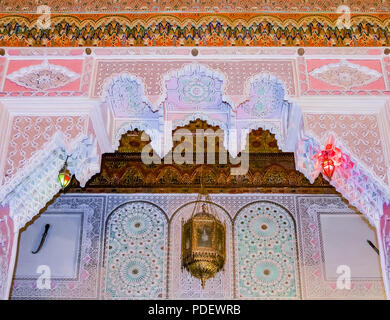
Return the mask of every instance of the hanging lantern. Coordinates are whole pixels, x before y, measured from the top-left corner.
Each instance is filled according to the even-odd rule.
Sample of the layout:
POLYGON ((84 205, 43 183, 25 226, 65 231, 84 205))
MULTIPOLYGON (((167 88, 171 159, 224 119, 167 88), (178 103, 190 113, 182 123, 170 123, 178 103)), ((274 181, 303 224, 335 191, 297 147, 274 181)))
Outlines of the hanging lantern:
POLYGON ((322 164, 323 170, 323 172, 330 181, 332 177, 334 172, 335 168, 333 160, 329 159, 325 159, 322 164))
POLYGON ((324 176, 331 180, 336 168, 337 168, 339 174, 346 177, 350 174, 350 170, 353 168, 354 164, 350 159, 348 155, 344 154, 339 148, 335 147, 332 136, 330 136, 324 150, 322 150, 316 153, 313 158, 316 159, 316 170, 321 170, 324 176))
POLYGON ((196 203, 192 216, 187 222, 183 223, 182 230, 182 267, 189 271, 191 275, 201 280, 202 288, 204 288, 206 280, 213 277, 223 268, 225 260, 225 227, 210 211, 205 203, 203 203, 201 212, 194 214, 197 206, 196 203))
POLYGON ((67 168, 67 159, 62 169, 60 171, 58 175, 58 181, 60 184, 63 191, 69 184, 71 179, 71 174, 69 170, 67 168))

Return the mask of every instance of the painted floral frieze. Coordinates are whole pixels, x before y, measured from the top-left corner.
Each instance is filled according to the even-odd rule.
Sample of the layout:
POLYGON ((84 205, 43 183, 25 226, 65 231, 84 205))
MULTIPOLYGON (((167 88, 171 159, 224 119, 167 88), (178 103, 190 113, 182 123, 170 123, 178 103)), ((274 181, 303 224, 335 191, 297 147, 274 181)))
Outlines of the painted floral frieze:
POLYGON ((58 65, 50 64, 46 59, 42 64, 22 68, 8 75, 7 78, 18 85, 22 86, 29 89, 40 91, 46 91, 50 89, 55 89, 61 87, 78 79, 80 75, 70 70, 65 67, 58 65))

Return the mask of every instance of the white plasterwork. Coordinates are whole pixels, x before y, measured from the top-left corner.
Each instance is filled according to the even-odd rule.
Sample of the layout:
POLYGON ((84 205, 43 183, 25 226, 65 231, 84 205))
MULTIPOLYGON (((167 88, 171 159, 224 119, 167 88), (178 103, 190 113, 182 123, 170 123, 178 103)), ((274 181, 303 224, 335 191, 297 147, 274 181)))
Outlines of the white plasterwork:
POLYGON ((383 76, 375 70, 359 65, 351 63, 346 60, 342 60, 337 63, 328 64, 313 70, 309 74, 315 78, 319 80, 323 81, 330 85, 334 85, 342 87, 348 90, 354 87, 358 87, 366 85, 371 83, 377 80, 383 76), (326 74, 333 74, 333 79, 328 79, 322 75, 326 74), (349 72, 342 72, 343 68, 349 70, 349 72), (358 79, 366 75, 367 79, 358 79))
POLYGON ((108 100, 113 111, 115 115, 120 116, 125 113, 127 117, 132 115, 146 113, 152 113, 151 104, 145 96, 145 91, 144 86, 141 80, 134 76, 128 73, 122 73, 120 74, 116 74, 106 81, 103 87, 104 98, 108 100), (137 91, 136 95, 130 93, 126 91, 126 84, 133 83, 137 86, 136 92, 137 91))
POLYGON ((4 299, 8 299, 8 290, 7 285, 8 287, 9 269, 9 260, 11 252, 11 248, 12 244, 10 240, 11 238, 11 232, 9 217, 5 215, 4 217, 0 218, 0 300, 4 299), (6 234, 1 234, 1 226, 4 225, 6 229, 6 234))
POLYGON ((80 182, 80 186, 83 187, 93 175, 100 172, 100 162, 97 147, 97 138, 89 136, 75 141, 71 148, 72 152, 69 162, 69 170, 75 175, 76 179, 80 182))
POLYGON ((337 134, 333 131, 329 130, 320 137, 317 136, 312 130, 305 128, 305 135, 314 139, 318 144, 321 150, 324 150, 327 143, 329 137, 332 136, 337 139, 337 145, 344 153, 349 155, 353 163, 359 166, 362 171, 368 176, 373 183, 379 187, 383 191, 385 198, 390 200, 390 189, 388 185, 379 177, 377 175, 373 170, 373 169, 363 162, 358 160, 355 155, 351 153, 348 147, 344 144, 342 139, 339 139, 337 134))
POLYGON ((280 87, 281 90, 282 88, 283 95, 280 96, 281 100, 288 100, 289 98, 287 91, 284 84, 280 79, 273 75, 269 73, 260 73, 262 74, 257 74, 248 79, 245 83, 244 88, 244 96, 248 97, 250 96, 250 92, 251 86, 252 86, 257 82, 267 81, 269 84, 275 87, 280 87))
POLYGON ((235 107, 233 101, 229 97, 224 94, 226 85, 226 79, 228 79, 227 75, 225 75, 222 70, 215 71, 217 70, 212 70, 208 67, 203 65, 200 63, 191 63, 178 70, 172 70, 167 73, 162 77, 160 81, 161 81, 160 85, 163 91, 154 106, 159 106, 165 101, 167 97, 166 82, 173 78, 178 78, 182 76, 190 75, 194 73, 204 73, 204 75, 222 81, 222 91, 221 89, 222 97, 222 101, 229 103, 234 110, 235 107))
POLYGON ((44 91, 49 89, 53 89, 65 86, 65 85, 78 79, 80 75, 70 70, 63 66, 51 64, 45 59, 41 64, 22 68, 8 75, 7 78, 13 82, 23 87, 35 90, 44 91), (65 77, 63 80, 56 83, 53 81, 52 77, 48 78, 39 73, 44 71, 54 74, 61 75, 65 77), (30 83, 30 85, 24 78, 34 74, 38 78, 35 80, 40 80, 45 82, 39 82, 34 84, 30 83))
MULTIPOLYGON (((348 200, 350 204, 354 206, 365 215, 372 226, 376 227, 383 212, 383 204, 389 197, 385 190, 378 187, 377 180, 373 178, 359 162, 355 161, 355 159, 351 159, 354 164, 352 169, 340 171, 336 170, 332 178, 329 183, 348 200)), ((311 157, 320 150, 324 150, 325 146, 308 135, 305 135, 301 137, 301 144, 298 143, 298 148, 295 153, 296 165, 296 169, 305 175, 312 184, 320 173, 315 167, 315 160, 311 157), (301 149, 305 144, 306 151, 301 149)), ((336 135, 334 135, 337 142, 337 147, 340 147, 343 153, 350 155, 347 149, 340 145, 336 135)))
POLYGON ((57 132, 41 151, 37 153, 30 159, 28 164, 14 176, 10 182, 0 188, 0 203, 9 205, 10 215, 14 222, 14 229, 19 230, 39 212, 53 197, 60 190, 60 186, 57 180, 58 173, 64 164, 67 155, 72 155, 68 161, 70 172, 80 179, 80 183, 85 183, 94 174, 100 171, 100 162, 96 154, 96 140, 81 133, 74 139, 67 144, 62 132, 57 132))

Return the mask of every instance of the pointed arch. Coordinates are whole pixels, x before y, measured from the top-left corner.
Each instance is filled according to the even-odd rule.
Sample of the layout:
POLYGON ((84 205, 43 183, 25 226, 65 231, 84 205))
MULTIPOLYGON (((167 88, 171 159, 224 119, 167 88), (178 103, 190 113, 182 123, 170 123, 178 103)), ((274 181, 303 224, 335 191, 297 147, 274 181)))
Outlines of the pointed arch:
POLYGON ((150 202, 139 200, 135 200, 121 205, 111 212, 106 219, 104 245, 103 268, 105 272, 102 278, 102 299, 162 299, 167 298, 167 274, 168 236, 168 218, 164 211, 156 205, 150 202))
POLYGON ((281 298, 286 299, 300 299, 299 269, 298 262, 298 251, 295 219, 289 211, 280 205, 270 201, 256 201, 246 205, 238 211, 234 218, 234 229, 236 270, 235 274, 236 278, 236 298, 247 299, 281 298))
MULTIPOLYGON (((181 251, 169 251, 169 299, 233 299, 233 289, 234 285, 233 280, 233 257, 232 224, 232 220, 230 215, 223 207, 216 203, 211 201, 202 201, 212 206, 216 216, 226 227, 226 251, 227 251, 225 264, 223 270, 217 273, 216 276, 207 281, 204 289, 202 289, 199 279, 194 278, 185 270, 181 271, 181 251)), ((181 230, 183 221, 187 220, 191 217, 196 201, 191 201, 180 206, 172 215, 170 219, 170 248, 181 248, 181 238, 182 234, 181 230)))

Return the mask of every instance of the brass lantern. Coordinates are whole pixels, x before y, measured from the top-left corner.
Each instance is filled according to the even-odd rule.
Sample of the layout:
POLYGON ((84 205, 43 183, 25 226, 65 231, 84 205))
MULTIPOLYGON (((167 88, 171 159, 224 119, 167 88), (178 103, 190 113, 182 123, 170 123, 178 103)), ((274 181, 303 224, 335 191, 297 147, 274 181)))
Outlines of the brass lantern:
POLYGON ((225 260, 226 243, 225 234, 225 227, 210 211, 207 204, 203 202, 201 212, 195 213, 198 204, 196 204, 191 218, 182 225, 182 267, 188 270, 191 275, 201 280, 202 287, 204 289, 205 281, 213 276, 223 268, 225 260))

